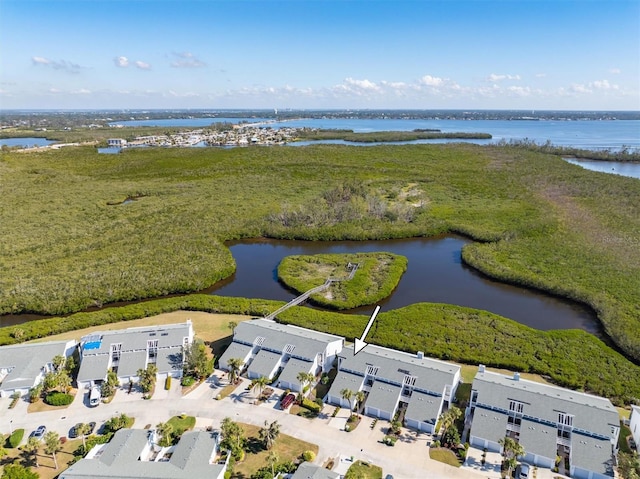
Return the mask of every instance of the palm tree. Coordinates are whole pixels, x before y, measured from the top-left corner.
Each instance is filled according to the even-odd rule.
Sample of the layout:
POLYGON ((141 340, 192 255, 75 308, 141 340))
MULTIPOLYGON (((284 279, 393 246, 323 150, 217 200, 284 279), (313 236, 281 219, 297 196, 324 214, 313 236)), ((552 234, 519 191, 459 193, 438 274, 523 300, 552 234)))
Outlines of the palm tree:
POLYGON ((499 440, 499 444, 503 447, 503 454, 508 470, 508 475, 511 476, 511 470, 516 466, 517 462, 517 457, 525 456, 525 451, 523 446, 513 438, 507 436, 499 440))
POLYGON ((27 443, 23 446, 23 450, 29 455, 33 455, 35 462, 35 467, 39 467, 38 461, 38 457, 37 453, 39 449, 40 445, 40 440, 33 436, 28 439, 27 443))
POLYGON ((229 382, 233 384, 237 382, 241 368, 243 364, 243 360, 239 358, 230 358, 227 362, 229 382))
POLYGON ((45 451, 47 454, 51 454, 54 461, 56 471, 58 468, 57 458, 56 454, 61 448, 61 444, 59 434, 53 431, 48 431, 44 437, 45 447, 45 451))
POLYGON ((275 478, 275 466, 278 462, 279 458, 276 452, 271 450, 267 456, 267 462, 270 466, 271 467, 272 477, 275 478))
POLYGON ((228 326, 232 333, 233 334, 238 324, 236 321, 229 321, 228 326))
POLYGON ((161 437, 159 441, 158 440, 158 445, 165 447, 171 446, 173 437, 172 436, 174 429, 172 425, 168 422, 163 423, 159 423, 156 427, 156 431, 161 437))
POLYGON ((357 408, 360 412, 362 410, 362 406, 366 396, 365 392, 361 390, 360 390, 355 393, 355 399, 357 404, 357 408))
POLYGON ((264 428, 259 429, 259 438, 264 442, 265 449, 270 450, 273 444, 280 433, 280 427, 279 422, 275 421, 269 424, 265 419, 264 428))
POLYGON ((255 379, 252 381, 250 386, 251 390, 256 390, 258 391, 258 395, 260 395, 266 386, 269 382, 269 379, 265 376, 260 376, 259 378, 255 379))
POLYGON ((451 406, 448 410, 442 413, 440 418, 442 434, 441 438, 444 442, 447 438, 451 439, 455 442, 459 441, 459 435, 457 435, 457 429, 455 434, 451 434, 451 429, 455 427, 455 423, 462 415, 462 411, 455 406, 451 406))
POLYGON ((353 410, 351 400, 354 396, 354 392, 351 390, 347 388, 340 390, 341 397, 349 402, 349 406, 350 410, 353 410))
POLYGON ((89 424, 85 423, 81 423, 78 428, 77 433, 82 436, 83 446, 85 450, 85 453, 89 451, 86 451, 86 435, 90 432, 90 428, 89 424))

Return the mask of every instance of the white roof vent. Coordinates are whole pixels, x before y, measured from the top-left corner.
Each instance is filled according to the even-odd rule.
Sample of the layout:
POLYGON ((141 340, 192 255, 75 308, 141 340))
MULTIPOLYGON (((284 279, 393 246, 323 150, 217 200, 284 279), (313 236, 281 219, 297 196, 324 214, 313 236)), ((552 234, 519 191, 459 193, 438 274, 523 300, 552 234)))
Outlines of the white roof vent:
POLYGON ((485 371, 485 366, 484 364, 480 364, 479 367, 478 372, 480 373, 484 373, 485 371))
POLYGON ((419 359, 423 359, 424 357, 424 352, 422 351, 418 351, 417 354, 417 358, 419 359))
POLYGON ((515 372, 513 378, 514 381, 519 381, 520 379, 520 374, 517 372, 515 372))

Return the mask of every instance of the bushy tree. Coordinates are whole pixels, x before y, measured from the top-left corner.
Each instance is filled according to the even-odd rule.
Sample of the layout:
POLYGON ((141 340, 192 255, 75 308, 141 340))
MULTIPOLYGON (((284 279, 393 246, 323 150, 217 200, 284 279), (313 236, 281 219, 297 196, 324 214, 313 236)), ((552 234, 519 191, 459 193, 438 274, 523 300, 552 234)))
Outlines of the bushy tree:
POLYGON ((160 439, 157 444, 163 447, 168 447, 173 444, 174 436, 173 438, 174 429, 171 423, 166 422, 164 423, 159 423, 156 427, 156 432, 160 435, 160 439))
POLYGON ((246 442, 246 438, 242 429, 238 424, 231 420, 232 419, 228 417, 223 419, 221 426, 222 440, 219 446, 223 449, 229 450, 236 460, 242 457, 246 442))
POLYGON ((0 479, 38 479, 39 475, 27 468, 22 465, 17 463, 9 464, 4 466, 3 473, 0 479))
POLYGON ((184 360, 183 367, 183 372, 184 376, 190 376, 201 380, 211 375, 213 370, 214 359, 207 356, 206 347, 202 341, 194 340, 191 344, 183 347, 184 360))
POLYGON ((510 478, 512 469, 516 468, 517 462, 517 458, 525 455, 525 449, 519 442, 514 439, 510 437, 504 437, 498 441, 503 448, 504 463, 507 467, 508 471, 508 475, 510 478))
POLYGON ((153 388, 156 381, 156 377, 158 370, 156 365, 151 363, 152 364, 148 364, 146 369, 138 369, 137 374, 139 378, 139 383, 142 390, 145 394, 150 392, 153 388))

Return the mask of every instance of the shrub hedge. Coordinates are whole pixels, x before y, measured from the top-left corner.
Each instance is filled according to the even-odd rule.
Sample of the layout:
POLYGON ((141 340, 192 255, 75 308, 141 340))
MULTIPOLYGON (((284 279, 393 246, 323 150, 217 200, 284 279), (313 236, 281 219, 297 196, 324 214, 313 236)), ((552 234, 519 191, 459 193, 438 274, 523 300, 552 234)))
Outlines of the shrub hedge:
POLYGON ((73 402, 74 396, 62 392, 54 391, 55 392, 48 393, 45 397, 44 402, 52 406, 65 406, 70 404, 73 402))
POLYGON ((9 447, 12 448, 16 448, 22 441, 24 436, 25 430, 23 429, 17 429, 13 431, 13 432, 9 437, 7 442, 9 447))

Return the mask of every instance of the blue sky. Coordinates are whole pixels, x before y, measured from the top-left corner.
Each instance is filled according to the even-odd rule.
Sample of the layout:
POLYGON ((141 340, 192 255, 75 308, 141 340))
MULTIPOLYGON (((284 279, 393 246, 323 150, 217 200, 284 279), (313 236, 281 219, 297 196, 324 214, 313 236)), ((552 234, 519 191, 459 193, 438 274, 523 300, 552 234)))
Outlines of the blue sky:
POLYGON ((244 0, 0 0, 0 108, 48 109, 135 108, 352 108, 640 110, 640 0, 467 0, 294 0, 288 1, 244 0))

